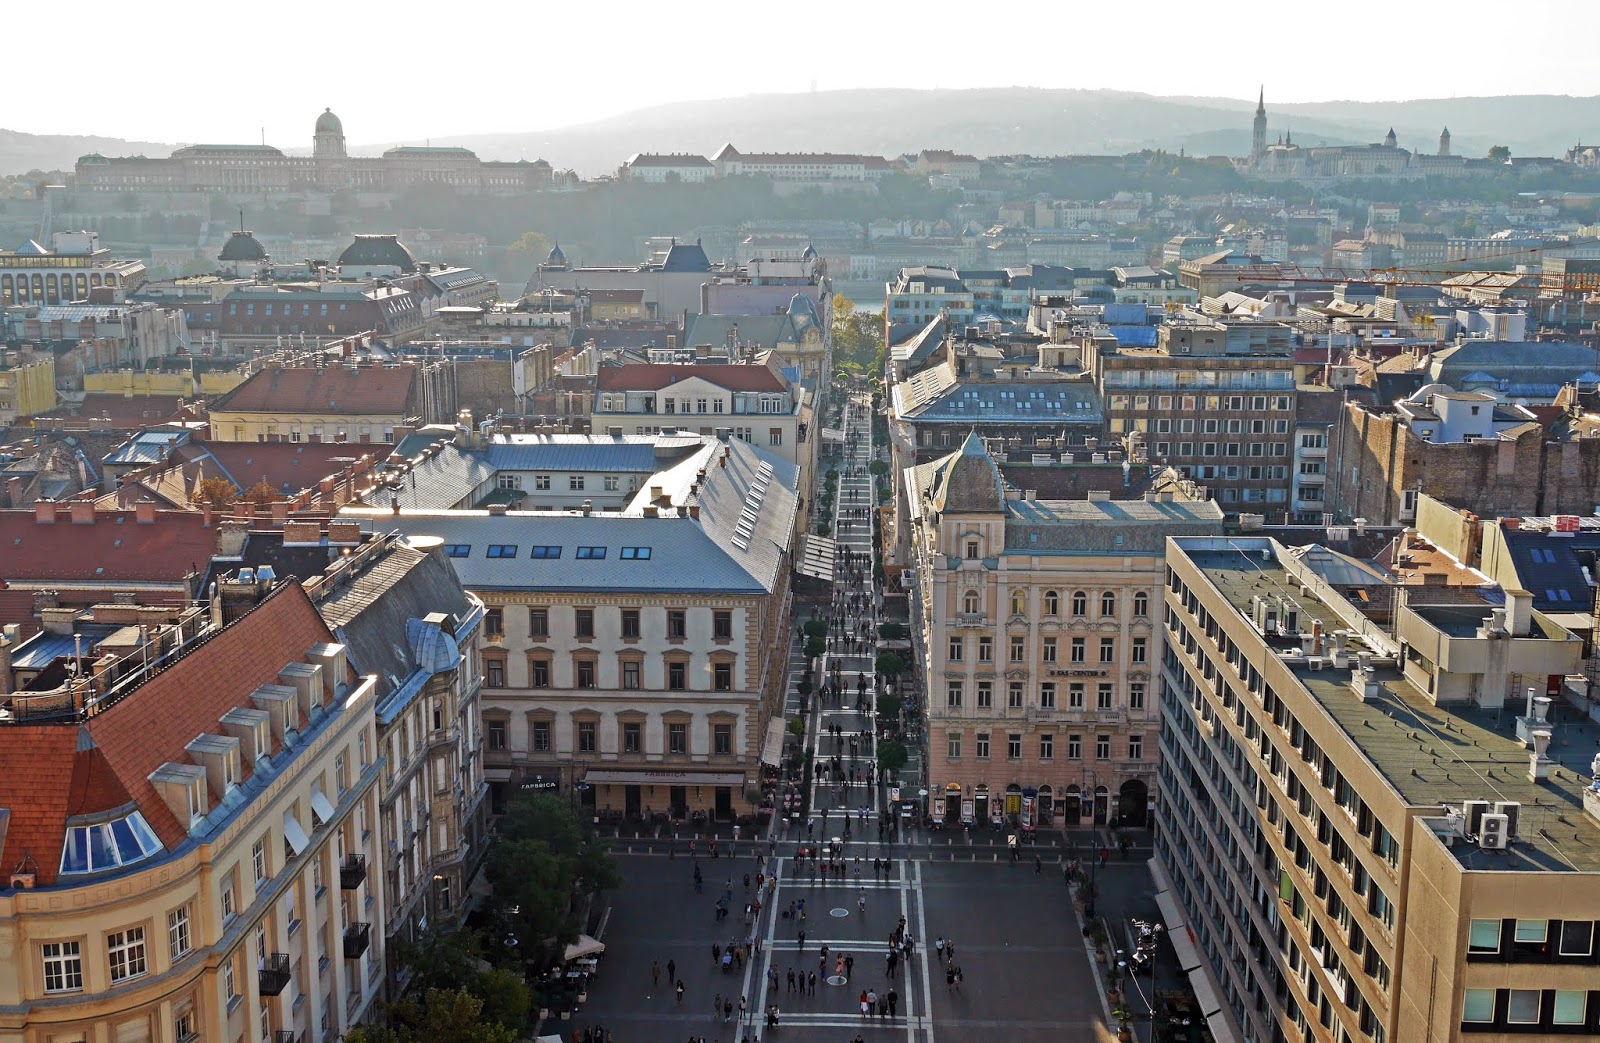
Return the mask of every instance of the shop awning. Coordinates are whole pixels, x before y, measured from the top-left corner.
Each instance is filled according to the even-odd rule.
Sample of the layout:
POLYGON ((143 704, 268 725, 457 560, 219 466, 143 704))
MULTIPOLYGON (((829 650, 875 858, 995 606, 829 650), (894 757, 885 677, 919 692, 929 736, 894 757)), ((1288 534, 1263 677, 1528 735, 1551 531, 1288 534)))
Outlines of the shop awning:
MULTIPOLYGON (((1189 973, 1190 986, 1196 997, 1201 1015, 1208 1019, 1223 1008, 1221 1002, 1206 970, 1202 967, 1198 967, 1189 973)), ((1219 1039, 1231 1038, 1228 1033, 1224 1033, 1219 1039)))
POLYGON ((1207 1024, 1213 1039, 1219 1043, 1235 1039, 1232 1027, 1227 1014, 1220 1010, 1207 1017, 1207 1024))
POLYGON ((785 722, 781 715, 771 719, 768 725, 761 760, 763 764, 776 767, 780 763, 784 741, 785 729, 785 722))
POLYGON ((506 768, 484 768, 484 776, 487 781, 496 782, 509 782, 512 776, 512 769, 506 768))
POLYGON ((599 770, 587 772, 583 781, 592 785, 616 784, 623 785, 706 786, 743 786, 746 776, 738 773, 703 773, 655 771, 599 770))
POLYGON ((565 961, 570 961, 605 952, 605 945, 601 942, 586 934, 581 934, 576 942, 566 947, 564 957, 565 961))

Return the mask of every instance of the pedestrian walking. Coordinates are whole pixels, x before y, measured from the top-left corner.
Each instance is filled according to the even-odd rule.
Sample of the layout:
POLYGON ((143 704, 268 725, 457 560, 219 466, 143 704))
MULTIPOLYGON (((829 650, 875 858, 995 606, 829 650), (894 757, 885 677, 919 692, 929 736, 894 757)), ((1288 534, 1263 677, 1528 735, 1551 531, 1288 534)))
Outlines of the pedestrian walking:
POLYGON ((852 978, 854 960, 852 955, 846 954, 844 958, 844 969, 846 980, 848 981, 852 978))
POLYGON ((796 974, 795 970, 792 966, 787 973, 787 992, 794 993, 796 986, 796 974))
POLYGON ((803 951, 806 937, 806 932, 802 929, 797 932, 798 944, 799 951, 803 951))
POLYGON ((818 975, 814 972, 808 973, 808 995, 815 996, 818 975))
POLYGON ((675 961, 670 958, 666 965, 667 975, 670 983, 676 983, 677 980, 675 972, 675 961))
POLYGON ((685 988, 682 981, 678 981, 676 984, 676 996, 677 1002, 681 1005, 684 998, 685 988))
POLYGON ((652 985, 652 993, 659 984, 659 980, 661 969, 659 961, 654 961, 651 969, 652 985))
POLYGON ((899 996, 895 989, 890 988, 885 996, 888 1010, 888 1016, 892 1018, 897 1016, 897 1007, 899 996))

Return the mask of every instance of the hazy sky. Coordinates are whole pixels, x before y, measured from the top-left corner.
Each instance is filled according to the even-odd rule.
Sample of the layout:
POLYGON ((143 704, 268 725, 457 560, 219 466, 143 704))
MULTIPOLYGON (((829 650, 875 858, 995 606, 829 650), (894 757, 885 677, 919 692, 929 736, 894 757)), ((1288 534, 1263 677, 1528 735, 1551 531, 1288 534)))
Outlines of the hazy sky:
POLYGON ((257 142, 306 148, 316 115, 329 106, 341 117, 351 146, 479 132, 536 130, 579 123, 659 103, 757 93, 872 87, 987 87, 1099 88, 1251 99, 1264 81, 1270 103, 1332 99, 1379 100, 1513 93, 1600 94, 1600 4, 1592 0, 1523 0, 1512 7, 1471 0, 1441 6, 1416 0, 1349 0, 1340 4, 1245 0, 1223 6, 1160 0, 1129 4, 1020 0, 989 6, 961 0, 708 4, 681 0, 595 0, 591 3, 347 1, 259 6, 146 0, 141 4, 88 0, 64 9, 43 2, 6 4, 7 47, 0 64, 12 86, 0 108, 0 128, 35 133, 101 134, 161 142, 257 142), (39 76, 37 94, 22 85, 39 76))

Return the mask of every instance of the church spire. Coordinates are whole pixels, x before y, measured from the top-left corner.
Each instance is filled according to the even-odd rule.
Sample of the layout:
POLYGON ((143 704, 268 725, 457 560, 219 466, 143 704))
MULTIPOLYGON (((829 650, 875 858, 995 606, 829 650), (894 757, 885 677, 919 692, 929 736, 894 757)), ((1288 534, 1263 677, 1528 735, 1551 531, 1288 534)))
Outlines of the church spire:
POLYGON ((1258 101, 1258 107, 1255 113, 1259 116, 1265 116, 1264 99, 1264 84, 1261 86, 1258 101))

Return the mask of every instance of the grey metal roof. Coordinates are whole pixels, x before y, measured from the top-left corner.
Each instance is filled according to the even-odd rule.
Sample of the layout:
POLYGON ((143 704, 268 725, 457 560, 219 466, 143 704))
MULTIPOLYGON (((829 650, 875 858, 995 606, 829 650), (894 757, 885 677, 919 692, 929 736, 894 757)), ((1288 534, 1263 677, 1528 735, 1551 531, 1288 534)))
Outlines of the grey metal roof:
MULTIPOLYGON (((1005 424, 1100 423, 1103 419, 1101 401, 1092 383, 1085 381, 956 382, 946 373, 943 379, 932 379, 920 385, 910 381, 896 386, 896 414, 912 422, 1005 424), (908 390, 903 399, 899 392, 903 386, 908 390)), ((934 368, 940 370, 949 368, 946 364, 934 368)))
POLYGON ((769 593, 776 589, 792 537, 797 502, 797 469, 738 440, 712 443, 704 453, 705 476, 680 509, 665 508, 663 517, 649 518, 636 513, 584 515, 580 512, 511 512, 496 516, 483 511, 403 510, 399 514, 368 508, 347 508, 341 516, 413 535, 436 536, 449 545, 471 547, 468 555, 449 558, 464 585, 474 589, 618 592, 676 592, 769 593), (514 545, 515 557, 488 558, 489 545, 514 545), (603 559, 576 557, 579 546, 607 548, 603 559), (530 547, 561 547, 558 558, 533 558, 530 547), (650 547, 648 559, 622 557, 623 547, 650 547), (699 519, 689 517, 689 504, 699 507, 699 519))
POLYGON ((171 431, 142 431, 102 458, 105 465, 142 465, 163 461, 173 446, 184 444, 189 440, 190 432, 181 430, 171 431))

